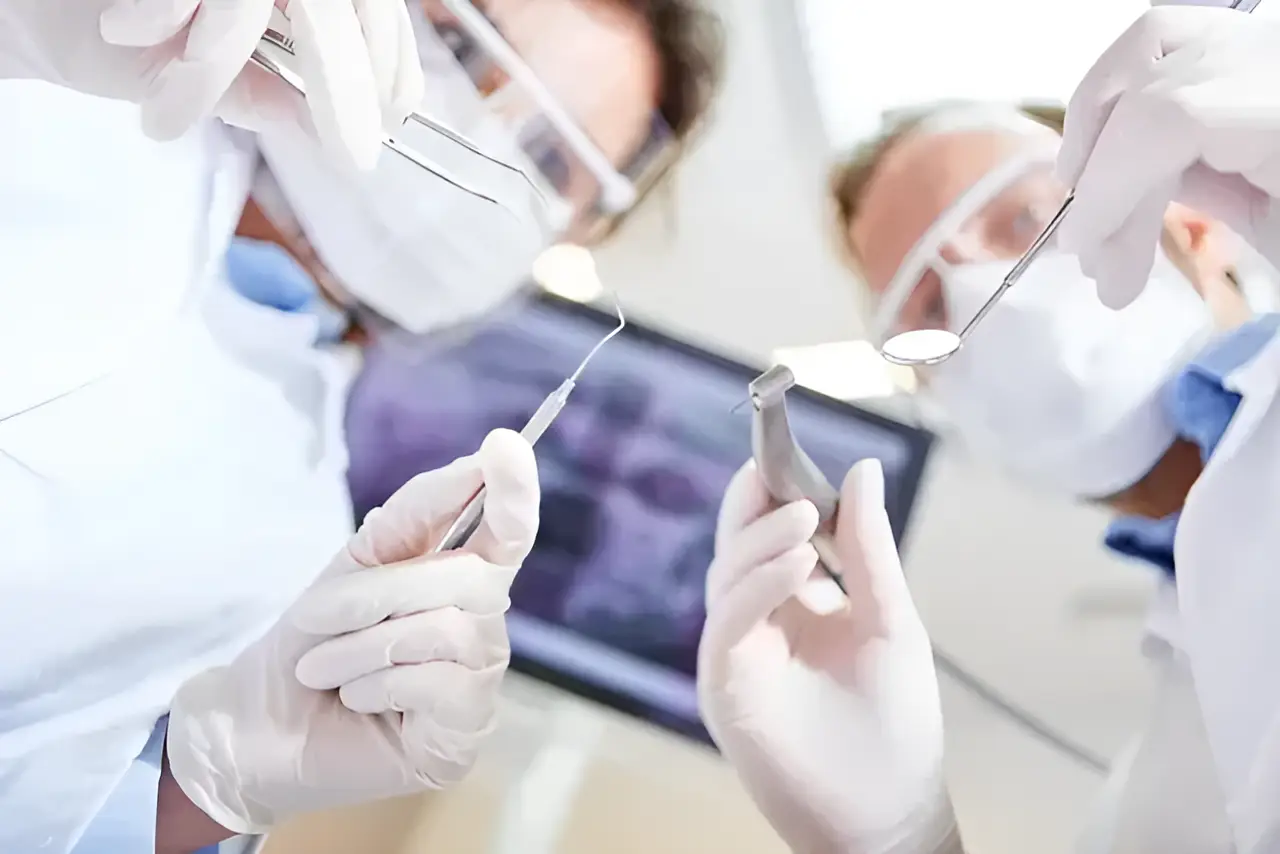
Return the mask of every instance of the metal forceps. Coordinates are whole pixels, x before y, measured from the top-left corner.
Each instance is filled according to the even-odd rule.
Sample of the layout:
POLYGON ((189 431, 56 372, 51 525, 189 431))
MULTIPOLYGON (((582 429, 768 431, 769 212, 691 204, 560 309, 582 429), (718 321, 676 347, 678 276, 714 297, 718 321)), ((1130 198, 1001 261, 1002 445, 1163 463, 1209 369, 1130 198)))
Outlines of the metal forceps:
MULTIPOLYGON (((937 364, 948 359, 958 351, 974 330, 1011 287, 1016 284, 1054 236, 1073 204, 1075 194, 1072 190, 1044 228, 1006 275, 999 286, 961 330, 959 334, 940 329, 923 329, 907 331, 892 337, 880 348, 886 361, 907 366, 937 364)), ((1262 0, 1232 0, 1212 2, 1201 1, 1192 5, 1223 6, 1250 14, 1262 0)))
MULTIPOLYGON (((543 401, 521 430, 520 435, 533 446, 555 420, 566 404, 580 377, 599 351, 626 327, 626 321, 620 303, 614 302, 618 323, 606 336, 596 343, 566 380, 549 395, 543 401)), ((431 553, 437 553, 454 550, 463 547, 477 530, 482 519, 486 488, 482 485, 464 506, 460 514, 431 553)))
MULTIPOLYGON (((302 97, 306 96, 305 83, 291 68, 271 55, 272 51, 278 51, 288 56, 295 56, 293 40, 277 30, 268 29, 260 41, 260 47, 253 52, 250 61, 256 66, 279 78, 302 97)), ((442 123, 414 110, 406 120, 422 126, 462 147, 478 157, 520 176, 537 197, 544 209, 549 206, 546 197, 535 181, 520 168, 486 153, 470 140, 442 123)), ((384 135, 382 145, 422 169, 460 190, 509 211, 507 207, 487 193, 471 185, 439 164, 432 161, 390 135, 384 135)))
POLYGON ((833 486, 799 445, 791 428, 786 406, 785 393, 796 384, 794 373, 784 365, 777 365, 757 377, 748 387, 753 412, 752 429, 752 450, 758 473, 771 497, 781 505, 807 499, 817 508, 820 519, 819 529, 810 542, 818 555, 818 567, 847 595, 832 537, 839 503, 839 491, 833 486))

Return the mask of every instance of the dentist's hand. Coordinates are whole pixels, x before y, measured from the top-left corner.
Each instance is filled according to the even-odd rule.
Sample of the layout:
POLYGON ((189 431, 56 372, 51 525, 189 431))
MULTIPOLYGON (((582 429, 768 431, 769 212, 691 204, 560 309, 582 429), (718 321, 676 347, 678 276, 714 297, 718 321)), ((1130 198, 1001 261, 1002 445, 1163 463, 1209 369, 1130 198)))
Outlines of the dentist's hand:
POLYGON ((423 98, 423 76, 405 0, 177 0, 5 0, 0 5, 0 77, 40 79, 90 94, 142 104, 143 130, 161 141, 179 137, 201 119, 214 115, 255 131, 279 123, 300 125, 317 136, 334 158, 364 170, 373 167, 379 154, 383 129, 398 126, 423 98), (279 79, 249 64, 250 56, 273 19, 295 41, 296 69, 309 92, 305 101, 279 79))
POLYGON ((495 704, 510 655, 504 620, 510 584, 533 544, 538 526, 539 486, 532 448, 519 435, 502 429, 489 435, 476 455, 414 478, 373 513, 329 567, 274 628, 229 665, 195 676, 180 689, 171 707, 166 752, 172 776, 190 801, 225 828, 237 833, 261 832, 290 815, 446 787, 465 776, 494 723, 495 704), (426 556, 482 482, 487 487, 484 520, 465 551, 426 556))
POLYGON ((883 473, 877 460, 857 463, 844 482, 835 539, 849 596, 847 602, 832 582, 815 572, 816 554, 809 542, 819 522, 816 508, 804 501, 770 511, 769 497, 752 463, 741 469, 728 489, 720 517, 715 558, 708 575, 708 618, 700 649, 698 673, 700 706, 706 726, 764 814, 796 854, 930 854, 962 850, 942 777, 943 737, 939 696, 930 643, 905 584, 884 505, 883 473))
POLYGON ((1137 297, 1148 281, 1166 207, 1175 199, 1223 221, 1274 263, 1280 262, 1280 223, 1275 200, 1280 194, 1280 58, 1280 22, 1222 8, 1167 6, 1148 11, 1107 49, 1084 78, 1070 101, 1058 165, 1059 175, 1077 191, 1073 208, 1058 232, 1060 248, 1078 255, 1085 272, 1096 279, 1099 298, 1110 307, 1123 307, 1137 297))

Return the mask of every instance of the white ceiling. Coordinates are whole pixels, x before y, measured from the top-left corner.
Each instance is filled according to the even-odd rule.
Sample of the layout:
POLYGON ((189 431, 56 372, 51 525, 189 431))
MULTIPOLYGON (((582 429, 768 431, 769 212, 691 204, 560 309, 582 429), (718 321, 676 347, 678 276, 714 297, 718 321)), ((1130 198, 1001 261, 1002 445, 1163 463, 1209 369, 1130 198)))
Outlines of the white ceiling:
POLYGON ((824 124, 833 146, 840 149, 875 129, 881 111, 909 104, 951 99, 1001 100, 1050 99, 1065 101, 1094 60, 1150 3, 1146 0, 1075 0, 1069 3, 1035 3, 1024 0, 915 0, 909 3, 888 3, 875 0, 787 0, 798 12, 824 124))
MULTIPOLYGON (((668 203, 643 211, 619 240, 599 254, 601 274, 620 291, 630 310, 713 348, 763 361, 774 348, 846 339, 860 334, 854 283, 837 263, 828 243, 823 190, 829 147, 795 18, 785 0, 724 0, 731 50, 728 80, 710 128, 683 168, 668 203)), ((1097 545, 1103 514, 1021 491, 965 456, 947 451, 936 462, 910 545, 907 566, 916 594, 937 643, 1011 699, 1092 751, 1112 755, 1135 727, 1149 694, 1137 649, 1140 615, 1150 580, 1144 572, 1105 558, 1097 545)), ((852 10, 837 23, 823 24, 829 70, 821 99, 838 136, 864 125, 895 99, 966 95, 991 97, 1066 93, 1070 80, 1125 21, 1092 28, 1081 23, 1120 0, 1043 4, 1014 0, 890 3, 873 0, 814 0, 812 8, 852 10), (959 91, 962 67, 981 91, 959 91), (1004 50, 1014 72, 988 62, 1004 50), (1083 53, 1065 49, 1077 39, 1090 45, 1083 53)), ((950 685, 946 692, 957 798, 975 837, 993 843, 987 850, 1069 850, 1069 829, 1081 819, 1093 788, 1087 773, 1017 732, 985 705, 950 685)))

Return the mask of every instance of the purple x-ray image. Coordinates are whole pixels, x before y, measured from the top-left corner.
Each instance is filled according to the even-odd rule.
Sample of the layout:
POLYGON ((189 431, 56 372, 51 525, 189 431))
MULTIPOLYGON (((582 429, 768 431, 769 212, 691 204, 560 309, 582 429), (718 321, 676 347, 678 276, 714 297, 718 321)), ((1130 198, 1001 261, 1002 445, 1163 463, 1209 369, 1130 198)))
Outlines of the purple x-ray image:
MULTIPOLYGON (((713 552, 715 521, 721 497, 733 473, 750 457, 750 413, 743 405, 747 383, 756 372, 633 325, 603 349, 589 367, 563 412, 536 446, 542 490, 542 520, 537 542, 513 586, 510 631, 516 661, 677 730, 700 736, 693 685, 698 640, 704 617, 703 584, 713 552)), ((559 384, 615 322, 610 316, 547 297, 514 305, 449 346, 432 348, 419 358, 397 347, 371 348, 348 401, 347 430, 351 456, 349 479, 358 518, 380 504, 412 476, 473 452, 487 432, 499 426, 519 430, 545 396, 559 384)), ((797 436, 816 463, 837 483, 852 462, 871 455, 882 459, 894 530, 901 534, 930 445, 929 434, 811 395, 789 400, 797 436)))

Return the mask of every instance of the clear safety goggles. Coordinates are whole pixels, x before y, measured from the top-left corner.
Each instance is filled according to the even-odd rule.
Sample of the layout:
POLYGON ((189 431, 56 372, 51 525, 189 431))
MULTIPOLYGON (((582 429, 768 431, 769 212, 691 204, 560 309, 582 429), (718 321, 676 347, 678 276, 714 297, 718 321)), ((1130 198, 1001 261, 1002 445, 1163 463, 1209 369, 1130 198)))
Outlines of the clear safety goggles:
MULTIPOLYGON (((656 110, 649 111, 641 141, 611 158, 587 128, 609 120, 607 105, 617 100, 619 76, 636 73, 624 62, 613 68, 601 68, 598 56, 584 55, 576 68, 574 42, 547 47, 557 32, 524 27, 520 39, 507 39, 496 22, 468 0, 408 0, 427 86, 423 106, 383 143, 430 178, 423 191, 438 192, 438 181, 496 204, 495 216, 534 214, 550 239, 593 231, 627 212, 647 190, 673 153, 674 136, 656 110), (496 124, 516 142, 517 153, 485 145, 496 124), (556 66, 550 76, 538 71, 553 56, 556 66), (563 91, 567 81, 577 81, 574 92, 563 91)), ((300 90, 302 82, 290 67, 291 41, 281 28, 268 31, 254 59, 300 90)), ((548 0, 529 0, 520 7, 522 21, 537 19, 537 6, 548 0)))
MULTIPOLYGON (((957 334, 972 319, 968 316, 958 316, 949 304, 944 283, 959 265, 1007 261, 1010 269, 1036 241, 1062 207, 1071 190, 1053 174, 1057 147, 1045 146, 1010 159, 984 175, 949 206, 914 244, 874 306, 871 331, 877 348, 898 335, 923 330, 940 330, 957 334)), ((993 295, 1002 283, 995 278, 983 300, 993 295)))
POLYGON ((605 66, 596 54, 575 43, 573 33, 553 30, 557 0, 527 0, 518 6, 519 18, 505 22, 489 16, 481 7, 464 0, 411 0, 427 79, 453 73, 430 46, 444 44, 455 68, 461 69, 482 99, 488 114, 497 118, 518 141, 527 171, 557 209, 555 217, 560 230, 578 232, 626 213, 637 201, 672 150, 673 135, 656 110, 650 110, 643 124, 643 139, 627 142, 627 151, 608 151, 592 135, 592 127, 635 120, 614 106, 635 89, 629 78, 641 72, 623 57, 605 66), (542 18, 552 23, 545 27, 535 24, 542 18))

